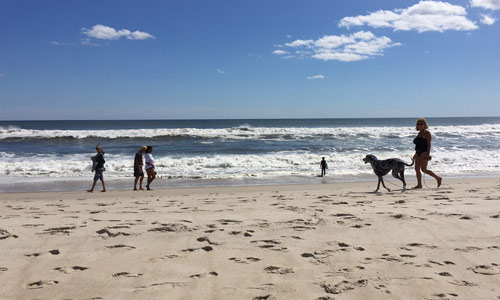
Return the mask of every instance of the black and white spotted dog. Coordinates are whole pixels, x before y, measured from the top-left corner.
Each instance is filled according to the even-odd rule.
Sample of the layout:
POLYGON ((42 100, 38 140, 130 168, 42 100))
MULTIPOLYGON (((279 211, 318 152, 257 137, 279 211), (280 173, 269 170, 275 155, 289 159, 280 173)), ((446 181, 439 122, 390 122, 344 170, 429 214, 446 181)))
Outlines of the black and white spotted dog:
POLYGON ((369 154, 362 160, 366 163, 370 163, 375 173, 378 177, 378 183, 377 188, 375 192, 379 191, 380 183, 382 183, 383 187, 390 191, 390 189, 386 187, 383 180, 383 176, 387 175, 392 169, 392 174, 395 178, 400 179, 403 183, 403 190, 407 186, 404 178, 404 174, 405 166, 413 166, 414 162, 413 158, 411 164, 407 164, 400 159, 394 158, 393 159, 379 160, 373 155, 369 154))

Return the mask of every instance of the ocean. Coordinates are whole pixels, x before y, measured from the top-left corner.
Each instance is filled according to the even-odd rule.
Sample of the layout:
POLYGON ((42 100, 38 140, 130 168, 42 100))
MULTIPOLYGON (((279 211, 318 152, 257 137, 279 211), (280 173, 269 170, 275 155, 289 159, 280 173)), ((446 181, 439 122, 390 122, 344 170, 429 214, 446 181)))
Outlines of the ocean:
MULTIPOLYGON (((379 159, 398 158, 410 163, 414 152, 415 118, 379 118, 375 119, 324 119, 170 120, 44 121, 0 121, 0 192, 62 190, 84 190, 90 187, 92 178, 90 157, 95 154, 95 145, 102 145, 105 152, 106 168, 104 174, 108 189, 127 189, 133 187, 133 160, 135 154, 143 144, 155 147, 153 153, 159 178, 152 187, 167 187, 313 183, 318 183, 375 179, 371 167, 363 163, 362 158, 367 154, 375 154, 379 159), (326 177, 320 179, 320 159, 326 157, 329 166, 326 177)), ((428 167, 442 177, 453 177, 499 176, 500 172, 500 117, 472 117, 468 118, 427 118, 432 136, 432 160, 428 167)), ((410 180, 415 178, 413 168, 409 167, 405 175, 410 180)))

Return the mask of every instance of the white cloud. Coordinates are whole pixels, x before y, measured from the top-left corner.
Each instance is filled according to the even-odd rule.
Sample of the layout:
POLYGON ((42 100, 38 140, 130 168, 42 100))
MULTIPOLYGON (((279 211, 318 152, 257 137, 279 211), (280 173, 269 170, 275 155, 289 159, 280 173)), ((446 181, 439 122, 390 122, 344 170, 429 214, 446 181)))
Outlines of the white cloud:
POLYGON ((0 74, 0 78, 4 77, 5 75, 1 73, 0 74))
POLYGON ((446 2, 434 1, 422 1, 414 5, 405 9, 396 9, 393 11, 381 10, 365 15, 343 18, 339 23, 339 27, 346 27, 367 25, 375 28, 384 27, 392 28, 396 31, 399 30, 404 31, 415 30, 419 32, 434 31, 458 30, 461 31, 478 29, 477 25, 466 17, 467 12, 464 7, 451 4, 446 2))
POLYGON ((481 7, 486 9, 495 10, 500 10, 500 0, 471 0, 470 2, 472 7, 481 7))
POLYGON ((313 75, 315 76, 311 76, 307 77, 308 80, 323 79, 326 77, 322 75, 313 75))
POLYGON ((285 46, 290 47, 294 47, 311 46, 309 45, 313 43, 313 40, 297 40, 291 43, 286 43, 285 46))
POLYGON ((221 70, 222 69, 217 69, 217 73, 220 74, 225 74, 225 71, 221 70))
POLYGON ((276 55, 285 55, 290 53, 288 51, 280 50, 274 50, 272 53, 276 55))
POLYGON ((143 40, 151 38, 155 38, 154 36, 148 33, 139 31, 135 31, 133 32, 129 30, 125 29, 116 30, 114 28, 98 24, 92 27, 92 29, 83 28, 82 31, 89 38, 101 39, 108 40, 116 40, 122 38, 120 37, 125 37, 130 40, 143 40))
POLYGON ((82 38, 81 40, 81 44, 87 46, 92 46, 96 47, 101 45, 100 44, 94 43, 88 38, 82 38))
MULTIPOLYGON (((384 36, 378 37, 370 32, 361 31, 348 35, 332 35, 324 36, 316 40, 297 40, 291 43, 284 44, 286 47, 293 48, 297 50, 293 53, 297 56, 286 56, 286 58, 296 57, 299 58, 309 57, 326 61, 331 60, 335 60, 347 62, 363 60, 375 56, 383 55, 384 49, 401 45, 400 43, 395 43, 389 38, 384 36)), ((283 51, 281 50, 276 50, 272 53, 279 55, 276 51, 283 51)))
POLYGON ((486 15, 482 14, 481 17, 482 15, 481 23, 485 24, 486 25, 492 25, 498 20, 488 15, 486 15))
POLYGON ((68 43, 53 41, 51 41, 51 44, 58 46, 64 46, 68 45, 68 43))

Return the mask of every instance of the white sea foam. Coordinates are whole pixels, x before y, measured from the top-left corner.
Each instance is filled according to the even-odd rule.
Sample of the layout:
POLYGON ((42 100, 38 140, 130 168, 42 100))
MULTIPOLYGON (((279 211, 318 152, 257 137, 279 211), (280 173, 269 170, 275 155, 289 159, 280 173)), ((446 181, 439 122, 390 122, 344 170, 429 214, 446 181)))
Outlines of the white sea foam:
MULTIPOLYGON (((316 128, 296 127, 277 128, 273 127, 257 127, 253 128, 247 125, 238 127, 214 129, 182 128, 168 129, 164 128, 156 129, 130 129, 108 130, 44 130, 24 129, 16 127, 0 127, 0 140, 11 139, 41 139, 64 138, 82 139, 89 138, 106 138, 110 139, 131 138, 180 137, 203 138, 244 139, 302 139, 320 137, 343 139, 358 138, 396 138, 407 137, 415 134, 414 128, 408 127, 339 127, 335 128, 327 127, 316 128)), ((484 125, 458 126, 437 126, 432 129, 434 136, 442 135, 450 138, 469 139, 487 135, 500 139, 500 124, 484 125)))
MULTIPOLYGON (((223 179, 253 177, 286 176, 313 176, 318 173, 320 160, 322 155, 326 156, 329 166, 329 174, 336 176, 356 176, 372 174, 371 166, 363 163, 362 158, 368 153, 359 150, 346 153, 329 153, 321 154, 309 152, 283 152, 271 154, 213 155, 155 157, 157 172, 164 177, 194 179, 223 179)), ((19 177, 50 177, 56 179, 63 179, 67 177, 91 177, 91 167, 90 154, 53 155, 41 154, 27 156, 19 156, 13 153, 0 152, 0 175, 19 177)), ((437 147, 429 167, 443 175, 499 174, 500 168, 500 152, 480 149, 461 150, 441 149, 437 147)), ((106 154, 106 168, 105 177, 131 177, 133 172, 133 157, 113 154, 106 154)), ((410 163, 413 151, 389 151, 376 154, 380 159, 396 157, 410 163)))

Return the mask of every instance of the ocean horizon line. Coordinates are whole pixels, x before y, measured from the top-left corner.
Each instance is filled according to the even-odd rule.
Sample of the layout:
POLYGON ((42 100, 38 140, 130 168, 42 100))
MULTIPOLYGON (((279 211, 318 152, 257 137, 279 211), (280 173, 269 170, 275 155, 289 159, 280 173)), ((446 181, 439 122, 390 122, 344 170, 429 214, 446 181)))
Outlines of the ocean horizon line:
POLYGON ((403 117, 320 117, 316 118, 306 117, 289 117, 267 118, 167 118, 163 119, 153 118, 149 119, 145 118, 140 118, 134 119, 130 118, 122 119, 16 119, 18 120, 12 119, 0 120, 0 122, 47 122, 70 121, 83 121, 87 122, 92 121, 168 121, 224 121, 247 120, 253 120, 257 121, 262 120, 359 120, 377 120, 388 119, 397 120, 418 118, 423 117, 427 119, 457 119, 480 118, 500 118, 500 116, 432 116, 428 117, 424 116, 405 116, 403 117))

